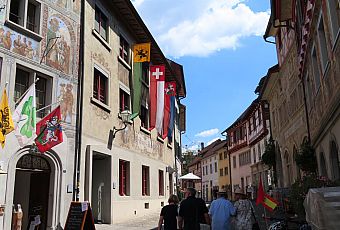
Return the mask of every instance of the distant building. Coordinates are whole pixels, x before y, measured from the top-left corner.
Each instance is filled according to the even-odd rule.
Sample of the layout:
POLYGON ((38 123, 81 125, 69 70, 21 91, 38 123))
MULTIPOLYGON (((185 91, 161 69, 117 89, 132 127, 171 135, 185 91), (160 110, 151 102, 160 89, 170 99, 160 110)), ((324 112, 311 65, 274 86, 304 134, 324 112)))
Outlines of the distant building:
POLYGON ((219 185, 219 189, 226 191, 227 191, 229 196, 231 195, 231 190, 230 175, 231 177, 230 168, 230 161, 228 152, 227 147, 227 143, 225 147, 218 150, 217 149, 218 161, 218 171, 219 175, 218 179, 219 185))

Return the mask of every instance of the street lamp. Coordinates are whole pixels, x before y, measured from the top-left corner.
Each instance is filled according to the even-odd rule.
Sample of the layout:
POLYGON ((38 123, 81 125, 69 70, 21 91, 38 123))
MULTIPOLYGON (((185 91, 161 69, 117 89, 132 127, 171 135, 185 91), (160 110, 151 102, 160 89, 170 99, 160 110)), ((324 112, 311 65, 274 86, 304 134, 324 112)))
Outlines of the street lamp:
POLYGON ((113 134, 112 139, 114 139, 117 132, 124 130, 127 126, 128 122, 129 124, 130 118, 130 114, 131 114, 129 110, 125 110, 121 112, 120 113, 120 114, 122 121, 124 125, 122 128, 118 128, 118 130, 114 125, 113 130, 113 134))

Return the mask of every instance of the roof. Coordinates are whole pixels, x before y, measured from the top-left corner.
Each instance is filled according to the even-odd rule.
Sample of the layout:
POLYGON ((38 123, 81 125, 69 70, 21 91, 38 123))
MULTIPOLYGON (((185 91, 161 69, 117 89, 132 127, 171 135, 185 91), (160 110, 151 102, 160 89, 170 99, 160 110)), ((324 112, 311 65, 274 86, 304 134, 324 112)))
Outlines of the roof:
POLYGON ((184 78, 183 69, 182 67, 182 72, 177 70, 178 66, 174 67, 166 58, 155 40, 140 16, 130 0, 110 0, 111 4, 113 4, 113 8, 116 14, 120 16, 121 21, 127 28, 138 43, 144 43, 151 42, 151 60, 154 65, 163 64, 166 66, 166 81, 175 81, 180 87, 178 91, 180 96, 186 90, 181 88, 186 85, 182 82, 184 78), (182 76, 177 76, 178 73, 182 76))
POLYGON ((200 162, 202 158, 201 156, 196 156, 192 162, 188 164, 188 167, 190 167, 200 162))
POLYGON ((204 158, 214 155, 216 151, 217 151, 227 146, 227 141, 225 140, 221 141, 220 138, 218 141, 220 142, 215 141, 214 143, 216 144, 206 152, 203 157, 204 158))
POLYGON ((255 90, 255 93, 259 95, 259 99, 261 99, 264 91, 265 90, 269 79, 272 73, 278 72, 279 70, 279 65, 277 64, 268 69, 268 71, 266 75, 260 79, 260 83, 259 81, 258 85, 255 90))

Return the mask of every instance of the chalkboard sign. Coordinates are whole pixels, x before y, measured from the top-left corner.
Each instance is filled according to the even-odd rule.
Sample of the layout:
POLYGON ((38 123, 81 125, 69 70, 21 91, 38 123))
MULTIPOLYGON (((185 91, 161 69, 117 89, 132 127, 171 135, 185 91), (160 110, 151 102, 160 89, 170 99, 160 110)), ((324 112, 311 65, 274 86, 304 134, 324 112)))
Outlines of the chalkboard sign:
POLYGON ((95 230, 94 220, 93 217, 91 208, 89 202, 71 202, 64 230, 95 230))

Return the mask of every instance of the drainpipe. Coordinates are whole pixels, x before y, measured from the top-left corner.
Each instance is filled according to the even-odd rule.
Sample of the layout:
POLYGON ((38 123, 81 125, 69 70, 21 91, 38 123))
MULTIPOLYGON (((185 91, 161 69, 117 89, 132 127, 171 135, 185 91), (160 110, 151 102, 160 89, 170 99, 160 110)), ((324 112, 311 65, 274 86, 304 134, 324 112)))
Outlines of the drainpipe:
POLYGON ((85 1, 81 1, 80 18, 80 34, 79 55, 78 78, 77 95, 78 93, 77 100, 77 104, 76 127, 76 139, 75 148, 74 167, 73 184, 74 188, 73 193, 73 201, 79 201, 80 179, 80 173, 81 151, 82 129, 83 99, 83 93, 84 83, 83 79, 84 75, 84 46, 85 38, 84 40, 85 20, 85 1))

